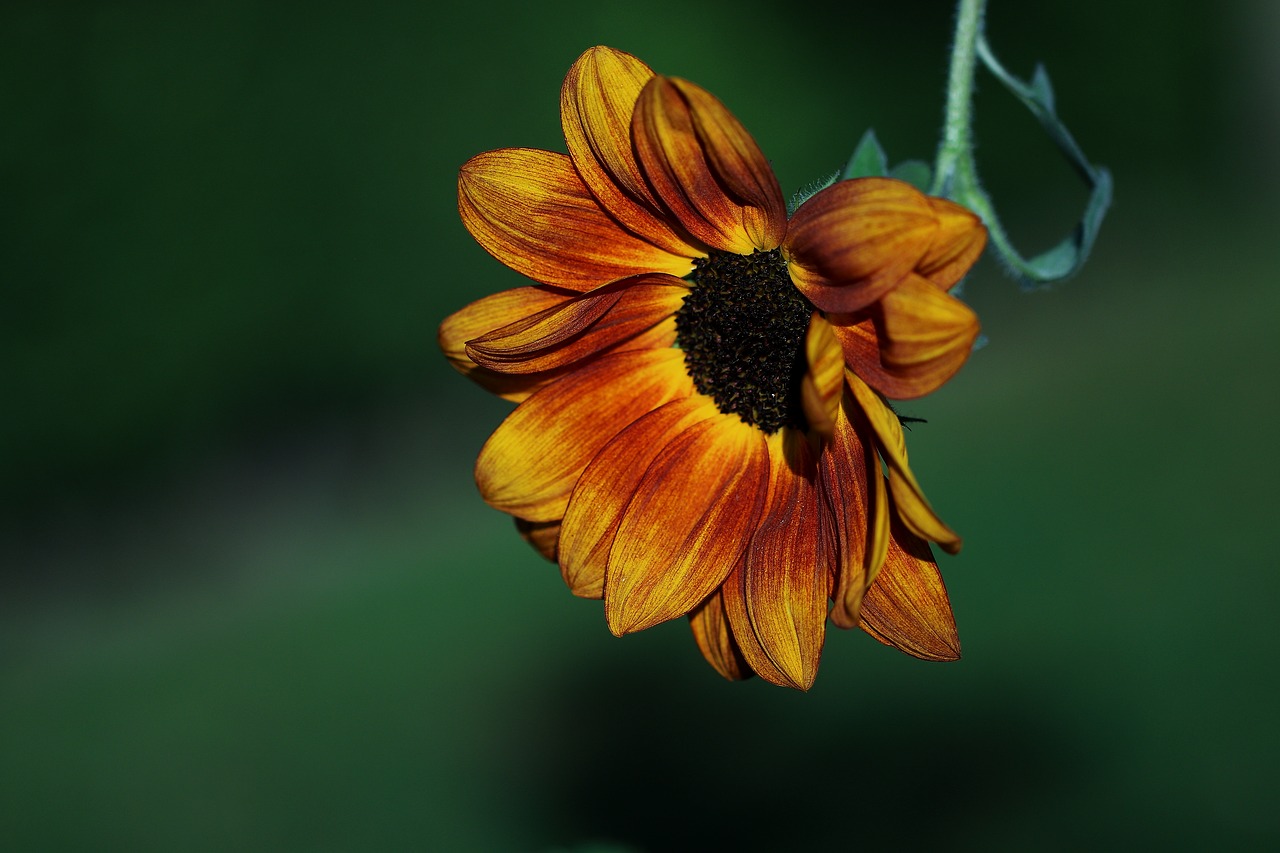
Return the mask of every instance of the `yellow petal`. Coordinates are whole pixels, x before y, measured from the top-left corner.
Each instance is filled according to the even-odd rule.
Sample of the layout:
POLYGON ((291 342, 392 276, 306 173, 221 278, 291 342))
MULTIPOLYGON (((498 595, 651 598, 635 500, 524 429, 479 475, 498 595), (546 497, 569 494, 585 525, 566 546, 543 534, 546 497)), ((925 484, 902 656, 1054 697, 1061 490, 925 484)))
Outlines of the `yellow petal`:
POLYGON ((768 504, 748 552, 744 578, 749 619, 762 648, 789 685, 807 691, 816 676, 824 640, 831 566, 819 522, 820 508, 816 487, 816 461, 803 437, 795 430, 782 430, 770 437, 771 479, 768 504))
POLYGON ((766 499, 769 465, 763 435, 734 416, 718 414, 685 430, 650 463, 622 520, 608 560, 605 583, 605 614, 611 630, 618 635, 637 631, 690 612, 720 585, 748 543, 766 499))
POLYGON ((987 231, 978 216, 963 206, 942 198, 928 197, 928 201, 938 219, 939 229, 933 243, 917 265, 916 272, 936 285, 948 289, 963 278, 981 255, 987 241, 987 231))
POLYGON ((889 528, 887 491, 875 450, 874 435, 857 405, 850 399, 849 404, 839 407, 832 440, 824 446, 819 461, 819 485, 825 504, 824 518, 833 529, 831 536, 835 546, 835 585, 831 620, 841 628, 857 626, 862 597, 883 563, 888 546, 889 528))
POLYGON ((719 589, 689 614, 690 625, 697 645, 708 663, 725 678, 732 681, 741 680, 755 675, 746 662, 735 640, 725 610, 721 594, 719 589))
POLYGON ((561 527, 560 521, 532 522, 519 518, 514 518, 515 524, 520 535, 536 550, 548 560, 555 562, 557 558, 557 548, 561 527))
POLYGON ((691 258, 702 254, 672 228, 644 179, 634 152, 631 135, 632 114, 640 91, 654 74, 646 64, 632 55, 612 48, 598 46, 589 49, 574 63, 566 76, 561 93, 561 119, 570 157, 586 185, 604 208, 629 230, 672 254, 691 258))
POLYGON ((815 306, 825 312, 847 313, 859 310, 881 298, 915 267, 933 241, 938 228, 937 219, 925 196, 909 184, 887 178, 861 178, 836 183, 812 196, 793 215, 783 247, 794 283, 815 306))
POLYGON ((531 149, 504 149, 476 155, 461 168, 459 178, 459 211, 465 227, 485 250, 514 270, 544 284, 583 291, 635 274, 661 272, 681 277, 692 271, 692 261, 651 244, 622 229, 599 205, 583 183, 567 155, 531 149))
POLYGON ((632 134, 641 167, 663 205, 685 230, 710 248, 747 255, 755 249, 776 248, 778 236, 786 230, 785 208, 770 167, 749 135, 717 100, 691 84, 656 76, 646 84, 639 97, 633 117, 632 134))
POLYGON ((877 437, 879 448, 889 469, 889 484, 898 516, 913 533, 938 544, 950 554, 958 553, 962 544, 962 539, 940 519, 930 505, 909 466, 903 432, 897 415, 885 404, 881 398, 855 375, 850 372, 847 376, 850 389, 867 417, 877 437))
POLYGON ((508 416, 484 445, 476 462, 476 478, 482 497, 495 508, 530 521, 558 520, 563 518, 570 493, 586 465, 617 434, 644 415, 671 400, 692 395, 693 387, 684 369, 682 353, 673 349, 627 351, 604 355, 546 387, 523 402, 508 416))
POLYGON ((800 687, 797 683, 779 669, 769 657, 762 646, 753 626, 748 612, 745 579, 746 552, 744 552, 720 588, 721 598, 733 637, 749 668, 758 675, 776 685, 787 687, 800 687))
POLYGON ((497 395, 518 402, 559 376, 557 372, 527 376, 508 376, 477 365, 466 352, 466 342, 499 328, 564 304, 572 299, 572 294, 543 287, 523 287, 500 292, 480 299, 446 318, 438 328, 438 344, 451 365, 461 373, 497 395))
POLYGON ((897 513, 907 527, 915 534, 938 544, 946 553, 955 554, 962 550, 962 538, 942 521, 930 505, 908 468, 899 469, 891 467, 888 476, 890 490, 897 513))
POLYGON ((653 328, 677 312, 689 290, 684 282, 671 276, 647 275, 633 277, 610 284, 497 329, 468 342, 466 353, 476 363, 499 372, 522 374, 558 369, 584 360, 653 328))
MULTIPOLYGON (((893 515, 886 478, 882 475, 868 477, 870 516, 868 523, 870 533, 864 558, 867 569, 866 583, 869 587, 874 582, 885 562, 891 536, 891 523, 893 515)), ((879 470, 878 462, 875 463, 875 472, 879 470)))
POLYGON ((875 317, 882 372, 879 377, 882 392, 897 399, 915 398, 936 390, 955 374, 967 361, 980 330, 976 314, 965 304, 919 276, 912 273, 881 299, 875 317))
POLYGON ((960 643, 947 592, 927 542, 913 535, 895 523, 889 550, 883 569, 863 599, 860 627, 881 642, 920 659, 940 661, 957 660, 960 656, 960 643))
POLYGON ((835 428, 836 416, 844 390, 845 363, 842 349, 829 324, 819 312, 813 312, 806 335, 805 346, 807 369, 801 383, 801 399, 805 416, 812 431, 825 438, 830 438, 835 428))
POLYGON ((718 412, 710 398, 696 394, 669 402, 637 420, 621 432, 594 457, 574 487, 565 513, 560 543, 559 559, 564 580, 574 594, 586 598, 602 598, 606 567, 618 528, 629 504, 650 464, 677 437, 695 423, 716 416, 718 412))

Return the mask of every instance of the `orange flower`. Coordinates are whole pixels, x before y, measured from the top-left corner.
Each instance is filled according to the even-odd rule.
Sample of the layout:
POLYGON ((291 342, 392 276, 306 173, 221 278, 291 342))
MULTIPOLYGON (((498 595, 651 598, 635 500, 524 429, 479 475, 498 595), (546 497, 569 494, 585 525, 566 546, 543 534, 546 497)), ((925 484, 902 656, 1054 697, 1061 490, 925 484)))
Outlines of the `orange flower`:
POLYGON ((828 617, 920 658, 950 660, 960 655, 953 617, 929 541, 954 554, 961 541, 932 511, 907 463, 902 427, 883 397, 914 398, 937 388, 963 365, 979 330, 974 312, 947 293, 981 254, 987 233, 970 211, 891 179, 869 178, 838 182, 807 200, 789 220, 776 177, 751 136, 716 98, 687 80, 658 76, 630 54, 596 46, 573 63, 561 92, 561 116, 569 154, 505 148, 474 156, 459 172, 459 210, 469 233, 495 258, 538 283, 482 298, 443 321, 439 344, 456 369, 518 405, 482 448, 475 473, 487 503, 513 516, 522 535, 560 569, 575 595, 603 599, 608 626, 618 636, 687 614, 703 656, 732 680, 756 673, 777 684, 807 689, 815 678, 828 617))

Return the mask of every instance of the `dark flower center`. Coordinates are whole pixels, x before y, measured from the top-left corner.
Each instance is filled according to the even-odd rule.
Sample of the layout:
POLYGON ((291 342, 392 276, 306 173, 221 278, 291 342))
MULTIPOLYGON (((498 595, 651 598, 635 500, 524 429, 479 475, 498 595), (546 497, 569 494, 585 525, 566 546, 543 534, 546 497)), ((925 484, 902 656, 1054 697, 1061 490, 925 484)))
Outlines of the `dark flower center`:
POLYGON ((784 426, 807 427, 800 399, 800 382, 807 368, 802 346, 813 308, 792 283, 779 249, 745 255, 714 251, 707 258, 696 260, 692 278, 694 285, 676 316, 677 344, 684 352, 686 367, 698 391, 713 398, 722 413, 738 415, 743 421, 771 434, 784 426))

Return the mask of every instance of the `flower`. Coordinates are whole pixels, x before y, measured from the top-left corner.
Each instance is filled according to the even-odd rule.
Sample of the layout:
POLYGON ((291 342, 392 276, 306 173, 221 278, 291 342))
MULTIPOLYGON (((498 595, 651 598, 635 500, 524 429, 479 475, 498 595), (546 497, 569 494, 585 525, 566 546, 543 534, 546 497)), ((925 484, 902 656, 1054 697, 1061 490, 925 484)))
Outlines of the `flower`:
POLYGON ((573 594, 603 600, 608 627, 618 636, 686 615, 703 656, 727 679, 758 675, 777 684, 808 690, 816 674, 828 618, 923 659, 955 660, 960 648, 949 603, 929 542, 956 553, 961 539, 933 512, 909 466, 900 421, 884 398, 914 398, 938 388, 964 364, 979 330, 974 312, 947 292, 982 254, 987 232, 970 211, 891 179, 869 178, 838 182, 807 199, 789 220, 777 179, 754 140, 718 99, 689 81, 657 75, 635 56, 598 46, 577 59, 562 85, 561 116, 569 154, 519 148, 482 152, 460 169, 458 200, 462 222, 485 251, 537 283, 482 298, 444 320, 439 344, 457 370, 517 405, 484 446, 475 465, 478 487, 488 504, 513 516, 521 535, 558 566, 573 594))

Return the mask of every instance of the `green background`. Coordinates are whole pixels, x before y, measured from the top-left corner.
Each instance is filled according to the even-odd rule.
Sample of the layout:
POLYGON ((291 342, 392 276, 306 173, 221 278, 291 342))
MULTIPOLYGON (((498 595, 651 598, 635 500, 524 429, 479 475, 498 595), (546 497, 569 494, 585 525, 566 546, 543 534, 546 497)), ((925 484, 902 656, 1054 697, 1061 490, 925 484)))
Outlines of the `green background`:
MULTIPOLYGON (((619 640, 606 631, 599 603, 579 600, 475 493, 470 464, 508 407, 449 371, 434 344, 438 321, 472 299, 521 282, 471 242, 455 214, 456 168, 473 153, 509 145, 562 149, 557 91, 566 68, 590 44, 612 44, 715 91, 754 133, 789 192, 839 167, 869 125, 895 159, 931 156, 942 106, 950 12, 946 2, 572 2, 554 3, 8 3, 0 18, 0 846, 16 850, 431 849, 435 850, 932 849, 1253 849, 1280 843, 1277 813, 1277 464, 1280 189, 1280 7, 1266 0, 1212 4, 1152 0, 991 4, 988 33, 1007 68, 1022 75, 1047 62, 1063 116, 1088 154, 1115 172, 1117 200, 1085 272, 1050 293, 1022 294, 987 258, 965 286, 991 341, 944 390, 903 410, 929 420, 909 434, 913 462, 934 504, 967 541, 962 555, 943 560, 966 656, 951 666, 916 662, 856 632, 831 632, 817 684, 808 694, 723 681, 703 663, 682 621, 619 640)), ((1016 241, 1033 252, 1071 228, 1086 195, 1026 114, 988 77, 978 80, 979 166, 1016 241)))

